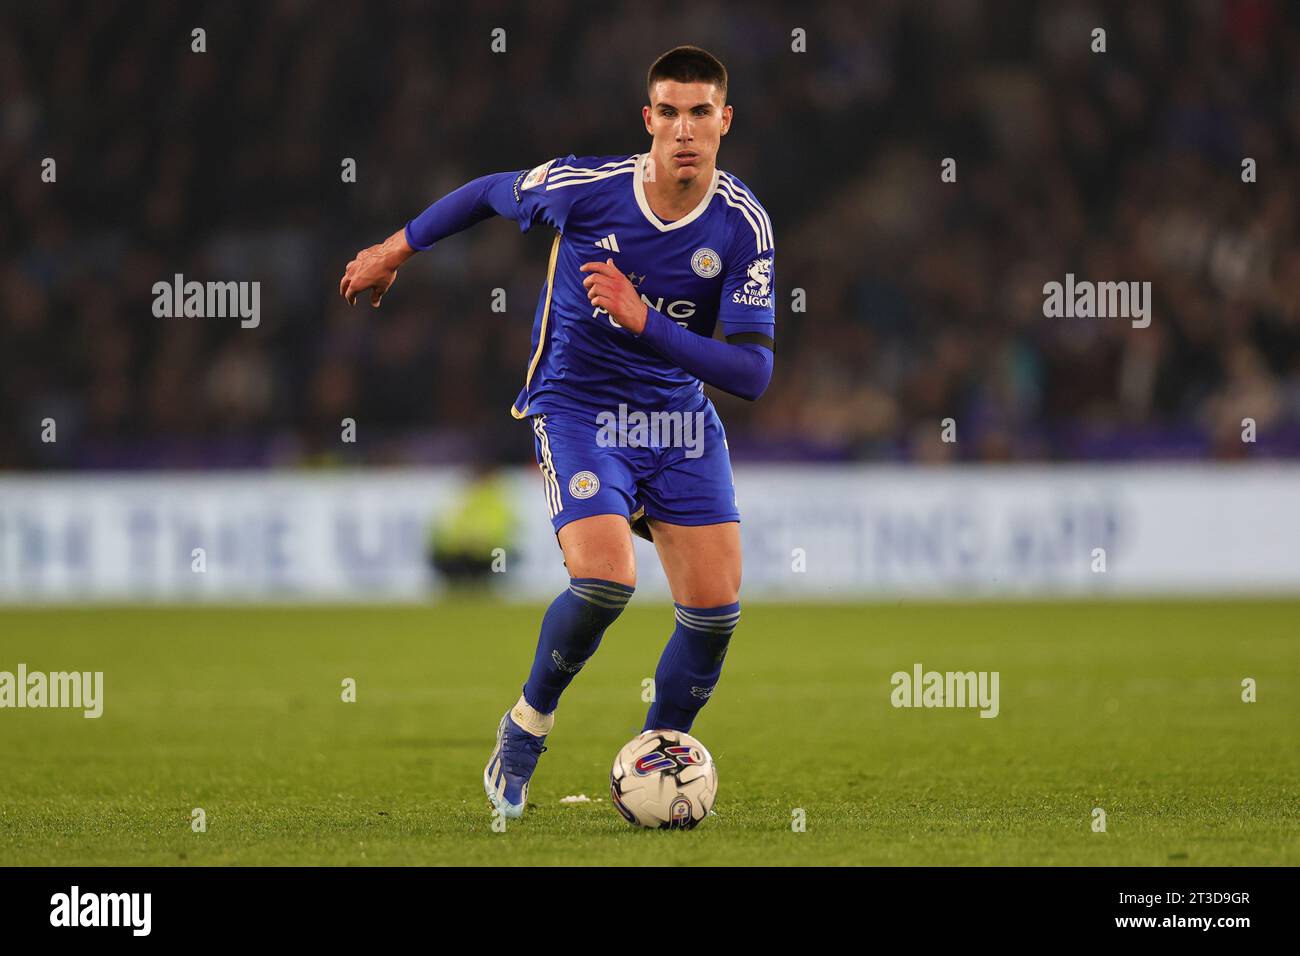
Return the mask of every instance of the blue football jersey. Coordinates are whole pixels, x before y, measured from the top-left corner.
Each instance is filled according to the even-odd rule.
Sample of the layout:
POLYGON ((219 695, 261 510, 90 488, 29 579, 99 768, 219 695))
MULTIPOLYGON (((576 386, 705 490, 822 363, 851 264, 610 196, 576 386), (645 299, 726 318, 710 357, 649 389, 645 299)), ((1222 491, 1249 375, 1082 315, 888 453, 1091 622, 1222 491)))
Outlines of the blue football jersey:
POLYGON ((681 219, 665 223, 652 212, 644 194, 644 168, 650 157, 643 154, 624 157, 563 157, 517 174, 513 191, 519 225, 524 232, 540 221, 557 230, 532 328, 532 349, 524 385, 511 411, 516 418, 562 410, 591 417, 624 403, 630 410, 665 411, 696 409, 705 402, 701 381, 670 362, 589 302, 581 265, 609 259, 630 279, 648 306, 695 333, 712 338, 720 321, 725 335, 752 331, 774 338, 774 242, 770 218, 752 193, 737 178, 717 169, 700 204, 681 219))

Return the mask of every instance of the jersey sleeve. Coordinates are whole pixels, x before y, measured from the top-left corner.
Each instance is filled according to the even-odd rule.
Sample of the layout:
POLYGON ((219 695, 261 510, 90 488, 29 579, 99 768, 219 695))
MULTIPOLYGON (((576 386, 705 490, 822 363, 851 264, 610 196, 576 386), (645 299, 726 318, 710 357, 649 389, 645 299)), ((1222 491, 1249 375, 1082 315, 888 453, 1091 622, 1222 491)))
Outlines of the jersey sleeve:
POLYGON ((521 232, 526 232, 538 221, 563 232, 575 194, 572 190, 551 190, 546 187, 558 168, 567 168, 576 161, 572 154, 566 157, 553 159, 531 169, 519 172, 513 180, 508 195, 502 189, 494 199, 494 206, 499 214, 518 222, 521 232))
POLYGON ((527 232, 536 222, 543 222, 558 230, 563 230, 574 196, 573 190, 549 191, 544 187, 554 167, 573 161, 574 157, 555 159, 528 170, 491 174, 475 179, 438 200, 405 225, 407 243, 415 250, 426 250, 439 241, 495 214, 518 222, 521 232, 527 232))
POLYGON ((746 333, 755 333, 773 339, 775 325, 774 244, 770 221, 763 210, 751 199, 743 209, 737 210, 736 222, 726 262, 718 315, 724 336, 746 333))
POLYGON ((639 337, 659 353, 702 381, 753 402, 762 395, 770 382, 774 361, 772 349, 760 344, 722 342, 683 328, 656 309, 648 307, 646 324, 639 337))

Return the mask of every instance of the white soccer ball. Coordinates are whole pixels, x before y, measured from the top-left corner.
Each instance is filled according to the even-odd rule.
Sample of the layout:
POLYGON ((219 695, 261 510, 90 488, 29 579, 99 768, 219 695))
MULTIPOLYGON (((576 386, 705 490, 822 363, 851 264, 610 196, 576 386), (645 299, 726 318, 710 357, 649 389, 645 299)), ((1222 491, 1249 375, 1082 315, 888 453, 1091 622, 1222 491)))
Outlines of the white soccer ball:
POLYGON ((687 733, 674 730, 653 730, 644 732, 625 745, 616 756, 611 772, 611 796, 613 804, 630 823, 649 828, 672 829, 691 829, 708 815, 715 801, 717 790, 717 772, 712 756, 699 741, 687 733))

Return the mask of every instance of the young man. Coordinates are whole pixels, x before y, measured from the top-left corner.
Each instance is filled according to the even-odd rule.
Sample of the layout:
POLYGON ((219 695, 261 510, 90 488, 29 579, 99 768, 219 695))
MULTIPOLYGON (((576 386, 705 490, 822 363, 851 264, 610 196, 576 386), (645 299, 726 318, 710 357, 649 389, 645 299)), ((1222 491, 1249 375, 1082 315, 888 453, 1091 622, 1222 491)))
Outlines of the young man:
POLYGON ((511 414, 531 420, 548 509, 571 581, 545 613, 532 669, 518 702, 502 717, 483 781, 490 802, 507 818, 522 816, 531 779, 561 696, 628 602, 636 585, 632 530, 654 542, 676 605, 676 626, 659 662, 645 728, 687 730, 712 693, 740 613, 741 555, 737 507, 725 433, 702 382, 753 401, 767 388, 773 364, 773 232, 765 210, 741 182, 716 168, 717 151, 732 122, 724 65, 700 48, 683 46, 662 55, 649 70, 644 125, 652 140, 648 153, 629 156, 555 159, 529 170, 483 176, 440 199, 382 244, 364 250, 348 265, 339 290, 350 303, 366 290, 377 307, 403 263, 417 252, 494 214, 510 217, 525 231, 540 220, 556 231, 532 333, 532 357, 511 414), (677 425, 666 440, 659 430, 610 428, 609 422, 636 422, 638 411, 657 423, 677 425), (726 342, 712 338, 720 321, 726 342))

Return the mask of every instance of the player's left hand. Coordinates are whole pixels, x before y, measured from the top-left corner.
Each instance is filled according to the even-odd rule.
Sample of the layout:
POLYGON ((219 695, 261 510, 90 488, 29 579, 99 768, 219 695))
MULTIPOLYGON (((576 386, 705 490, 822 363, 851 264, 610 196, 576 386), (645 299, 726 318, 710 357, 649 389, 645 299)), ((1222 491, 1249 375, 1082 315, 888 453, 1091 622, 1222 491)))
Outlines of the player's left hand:
POLYGON ((582 282, 587 289, 589 299, 594 306, 604 309, 618 325, 638 335, 644 330, 648 314, 647 307, 630 281, 614 264, 612 258, 603 262, 588 262, 580 267, 580 271, 590 273, 582 282))

